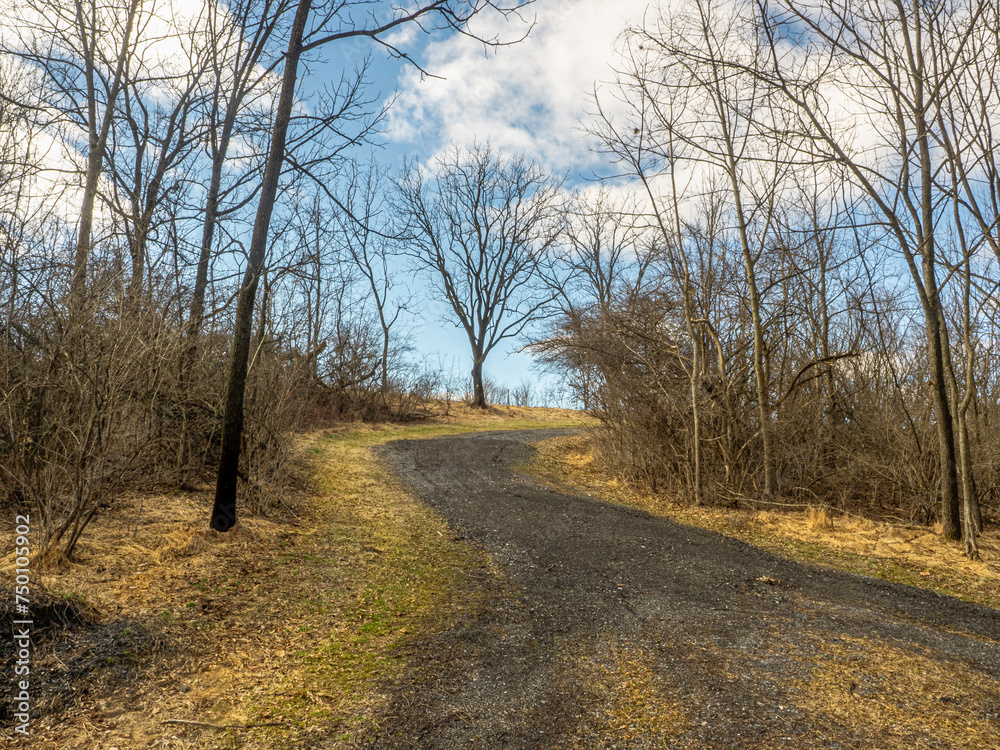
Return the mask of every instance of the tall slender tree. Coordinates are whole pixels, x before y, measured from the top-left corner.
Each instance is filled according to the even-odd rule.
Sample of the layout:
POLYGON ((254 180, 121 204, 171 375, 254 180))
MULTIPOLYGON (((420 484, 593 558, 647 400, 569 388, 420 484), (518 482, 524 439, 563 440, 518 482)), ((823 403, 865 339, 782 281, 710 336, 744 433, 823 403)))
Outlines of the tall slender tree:
POLYGON ((128 82, 129 69, 137 50, 137 40, 150 16, 139 0, 118 0, 106 8, 94 0, 73 0, 72 4, 51 0, 28 0, 15 5, 14 17, 8 21, 12 32, 4 52, 21 60, 30 67, 40 83, 32 105, 48 113, 49 127, 81 130, 87 145, 81 149, 85 162, 82 168, 82 197, 77 225, 69 306, 74 309, 83 302, 98 193, 120 97, 128 82))
POLYGON ((837 163, 872 206, 871 221, 881 225, 905 262, 923 313, 929 393, 936 417, 942 526, 945 539, 959 539, 962 534, 954 408, 947 377, 949 337, 942 310, 942 263, 939 225, 948 220, 940 205, 950 190, 941 191, 937 175, 951 172, 940 167, 947 156, 947 129, 937 128, 941 112, 968 69, 968 57, 976 35, 993 4, 984 0, 935 1, 901 0, 881 4, 823 0, 806 7, 786 0, 756 6, 754 33, 768 42, 770 57, 745 66, 736 61, 727 68, 749 72, 789 106, 819 157, 837 163), (830 91, 839 90, 852 105, 849 112, 829 106, 830 91), (801 55, 786 41, 796 38, 810 54, 801 55), (857 138, 859 125, 869 135, 857 138))
MULTIPOLYGON (((619 90, 630 108, 630 127, 618 127, 611 115, 603 115, 596 131, 609 151, 640 181, 649 199, 652 218, 680 265, 684 299, 691 300, 690 271, 684 271, 683 235, 680 223, 681 198, 676 175, 682 169, 708 184, 714 178, 726 187, 746 287, 746 306, 750 320, 752 367, 755 382, 761 452, 763 495, 772 496, 779 491, 773 444, 773 395, 768 373, 768 349, 760 261, 773 239, 782 187, 791 164, 788 158, 795 145, 786 139, 768 137, 768 126, 775 126, 780 115, 770 105, 767 89, 748 74, 731 69, 730 60, 751 61, 766 52, 743 35, 742 19, 729 4, 716 0, 693 0, 686 9, 626 31, 625 69, 619 75, 619 90), (651 184, 658 175, 667 177, 670 188, 661 192, 651 184)), ((695 314, 690 309, 686 318, 693 339, 695 314)), ((697 414, 696 388, 691 396, 697 414)))

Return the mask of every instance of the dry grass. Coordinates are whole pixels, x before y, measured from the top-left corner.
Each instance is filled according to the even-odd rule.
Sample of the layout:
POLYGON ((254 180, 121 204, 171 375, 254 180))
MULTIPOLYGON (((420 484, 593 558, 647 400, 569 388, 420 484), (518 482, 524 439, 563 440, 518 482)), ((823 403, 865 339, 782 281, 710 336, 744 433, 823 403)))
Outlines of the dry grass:
MULTIPOLYGON (((600 739, 603 747, 612 742, 615 746, 630 747, 641 741, 646 746, 664 746, 681 736, 693 726, 693 721, 682 701, 658 673, 653 660, 636 648, 605 642, 598 652, 582 655, 572 673, 586 694, 593 697, 585 725, 600 739)), ((568 738, 568 747, 588 747, 587 738, 568 738)))
POLYGON ((832 512, 829 508, 824 507, 820 508, 810 508, 808 511, 806 525, 810 531, 816 531, 825 532, 834 530, 833 522, 834 518, 832 512))
MULTIPOLYGON (((855 738, 866 746, 896 750, 948 747, 987 750, 1000 747, 1000 717, 997 706, 1000 681, 966 664, 921 647, 903 647, 873 638, 854 638, 801 630, 791 638, 776 625, 773 637, 758 658, 790 659, 801 666, 784 672, 776 699, 786 703, 780 708, 808 718, 808 725, 799 727, 801 746, 854 745, 855 738)), ((589 439, 585 434, 542 441, 530 471, 551 485, 648 510, 690 525, 712 529, 793 558, 925 587, 995 607, 1000 605, 998 567, 1000 540, 993 528, 981 540, 982 561, 965 559, 960 545, 943 542, 939 529, 898 526, 844 515, 823 507, 788 512, 736 510, 712 507, 695 508, 662 495, 640 492, 606 475, 589 439)), ((638 694, 621 701, 634 709, 623 712, 613 708, 627 693, 610 691, 607 716, 637 717, 657 691, 669 715, 654 718, 653 727, 677 726, 679 733, 669 738, 673 746, 699 746, 683 702, 672 704, 663 686, 633 677, 625 681, 640 687, 638 694)), ((729 679, 745 676, 748 666, 745 652, 712 650, 711 661, 730 670, 729 679)), ((775 725, 756 747, 786 747, 784 726, 775 725)), ((629 728, 637 724, 614 721, 608 726, 629 728)))
POLYGON ((981 560, 968 561, 960 544, 943 541, 938 528, 902 526, 845 515, 823 508, 756 511, 709 507, 693 507, 672 497, 635 490, 602 472, 590 438, 586 434, 551 439, 538 443, 539 453, 530 470, 543 481, 653 512, 687 524, 715 530, 791 558, 922 587, 1000 609, 1000 531, 990 527, 980 539, 981 560))
MULTIPOLYGON (((701 644, 697 666, 723 685, 737 686, 751 677, 750 686, 767 685, 760 693, 741 696, 751 705, 778 709, 785 720, 765 722, 754 728, 761 733, 744 746, 763 748, 814 747, 875 748, 882 750, 930 750, 934 748, 961 748, 965 750, 993 750, 1000 745, 1000 680, 961 661, 926 647, 894 644, 874 636, 854 636, 804 628, 789 632, 787 622, 772 623, 767 636, 748 656, 747 651, 701 644)), ((683 733, 675 747, 703 747, 696 730, 683 733)), ((714 699, 708 694, 698 702, 702 705, 714 699)), ((741 699, 738 687, 729 699, 741 699)))
MULTIPOLYGON (((387 700, 381 691, 404 669, 407 642, 446 625, 478 603, 464 572, 489 565, 485 556, 454 540, 440 518, 397 486, 370 453, 370 447, 398 438, 418 438, 486 429, 521 429, 582 424, 580 414, 561 410, 502 408, 484 412, 451 405, 447 413, 413 425, 352 426, 301 436, 296 449, 308 466, 304 476, 309 491, 287 493, 270 518, 243 519, 227 535, 206 529, 212 499, 210 491, 126 499, 92 524, 81 542, 76 562, 35 576, 35 585, 88 608, 96 626, 43 647, 35 654, 58 674, 100 640, 102 650, 87 673, 76 676, 82 688, 56 710, 34 717, 31 745, 40 749, 165 747, 186 748, 280 748, 303 745, 345 746, 367 730, 387 700), (135 631, 149 635, 142 653, 120 652, 132 642, 101 634, 135 631), (127 658, 127 670, 101 676, 105 666, 127 658)), ((9 580, 13 557, 0 563, 0 574, 9 580)))
POLYGON ((98 625, 80 641, 73 640, 37 651, 36 658, 70 662, 81 650, 100 649, 101 659, 95 662, 96 671, 125 659, 136 674, 119 680, 94 673, 82 675, 81 695, 57 712, 39 716, 33 727, 32 747, 43 748, 141 747, 153 740, 178 740, 177 747, 209 746, 181 739, 178 727, 160 723, 167 718, 191 718, 210 723, 227 722, 237 684, 256 661, 271 657, 264 645, 275 631, 258 613, 271 594, 269 561, 296 544, 297 529, 270 519, 244 519, 226 536, 205 528, 212 500, 207 493, 128 499, 88 529, 75 560, 35 578, 54 594, 85 605, 98 625), (121 653, 129 640, 103 637, 125 621, 127 635, 140 631, 153 635, 154 648, 141 654, 121 653))
POLYGON ((993 750, 1000 746, 997 698, 1000 693, 1000 682, 953 660, 943 660, 930 649, 905 650, 879 640, 842 637, 833 642, 812 637, 809 650, 797 656, 812 663, 808 678, 789 687, 789 693, 800 707, 814 716, 825 717, 820 724, 845 725, 870 739, 875 747, 915 750, 942 746, 940 741, 947 737, 947 747, 974 750, 993 750))
POLYGON ((420 411, 425 415, 408 423, 345 424, 332 430, 336 432, 360 430, 386 430, 406 432, 416 425, 426 426, 436 430, 443 430, 442 434, 447 434, 448 428, 465 428, 469 430, 510 429, 529 429, 589 426, 598 424, 595 419, 578 410, 546 407, 490 406, 485 409, 476 408, 465 402, 428 401, 420 411))
MULTIPOLYGON (((152 634, 151 647, 128 662, 128 676, 85 683, 90 691, 34 723, 32 748, 224 748, 349 747, 372 727, 386 704, 385 688, 405 669, 409 644, 480 607, 466 572, 491 565, 486 557, 453 540, 441 519, 398 487, 371 456, 370 448, 392 439, 426 437, 483 429, 585 425, 580 415, 510 409, 483 413, 452 408, 449 415, 415 425, 352 426, 301 436, 297 451, 309 460, 308 492, 287 495, 270 519, 245 519, 228 535, 205 530, 211 498, 208 492, 130 499, 87 530, 77 563, 44 573, 44 585, 72 601, 86 603, 103 628, 132 623, 152 634)), ((802 634, 791 643, 776 636, 774 644, 804 668, 782 688, 789 703, 824 723, 871 737, 874 747, 916 749, 941 745, 976 750, 1000 746, 996 716, 997 681, 926 650, 906 650, 881 641, 802 634)), ((604 477, 584 437, 544 441, 534 470, 549 480, 728 533, 793 556, 952 591, 989 603, 996 590, 996 538, 987 536, 984 563, 971 563, 927 529, 895 527, 834 515, 698 509, 633 492, 604 477)), ((566 672, 585 687, 588 736, 566 737, 566 747, 587 747, 591 735, 625 746, 655 738, 662 745, 695 742, 690 708, 645 654, 622 645, 590 645, 566 672)), ((58 656, 72 667, 76 651, 91 645, 74 643, 58 656)), ((120 658, 121 640, 109 639, 104 645, 120 658)))

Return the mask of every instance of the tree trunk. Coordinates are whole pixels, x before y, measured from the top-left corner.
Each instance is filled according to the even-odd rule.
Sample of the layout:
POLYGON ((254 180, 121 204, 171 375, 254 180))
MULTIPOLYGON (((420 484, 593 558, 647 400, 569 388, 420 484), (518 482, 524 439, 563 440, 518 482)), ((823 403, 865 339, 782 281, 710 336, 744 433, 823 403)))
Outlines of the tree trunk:
MULTIPOLYGON (((755 259, 750 244, 748 222, 744 211, 736 151, 728 121, 720 114, 720 123, 723 127, 727 152, 725 165, 732 192, 747 285, 752 322, 753 344, 753 366, 759 406, 759 427, 762 444, 762 459, 764 479, 763 493, 767 498, 776 495, 779 490, 774 462, 771 438, 771 417, 770 392, 764 358, 764 338, 760 296, 756 281, 755 259)), ((718 113, 727 112, 725 102, 719 101, 718 113)), ((716 96, 721 96, 717 89, 716 96)))
POLYGON ((764 356, 765 346, 761 313, 761 303, 755 275, 755 264, 749 240, 735 164, 735 159, 731 150, 729 175, 733 192, 749 296, 748 300, 751 312, 753 339, 753 367, 758 398, 764 481, 763 494, 770 498, 778 493, 778 484, 774 463, 771 439, 771 408, 764 356))
MULTIPOLYGON (((179 381, 180 392, 185 393, 193 365, 197 355, 200 334, 204 318, 204 306, 208 280, 208 269, 218 216, 218 204, 221 187, 222 174, 230 140, 235 115, 227 110, 217 150, 214 156, 208 193, 206 199, 202 238, 194 285, 185 332, 185 344, 180 368, 179 381)), ((186 431, 182 431, 178 455, 178 466, 182 468, 186 461, 187 442, 186 431)), ((183 407, 185 424, 188 417, 188 406, 183 407)))
MULTIPOLYGON (((929 365, 929 388, 936 420, 939 448, 942 534, 946 540, 957 540, 961 538, 961 523, 958 484, 957 459, 955 450, 954 423, 948 396, 944 363, 942 333, 940 325, 939 299, 934 287, 928 284, 930 302, 933 308, 926 316, 926 329, 929 365)), ((925 261, 925 277, 933 280, 933 266, 925 261)))
MULTIPOLYGON (((972 469, 971 453, 966 422, 967 403, 961 399, 953 364, 949 349, 945 347, 943 360, 946 382, 951 403, 955 405, 953 413, 953 433, 958 435, 958 474, 960 479, 962 499, 962 517, 964 525, 962 532, 968 552, 970 541, 974 547, 974 537, 979 529, 969 526, 968 521, 974 517, 972 508, 978 509, 978 501, 972 469)), ((971 389, 971 383, 967 383, 966 388, 971 389)), ((943 319, 939 325, 944 328, 943 319)))
POLYGON ((754 354, 753 360, 755 379, 758 395, 760 430, 762 445, 762 456, 764 475, 764 496, 771 497, 778 493, 778 482, 774 463, 771 436, 771 410, 764 358, 764 349, 763 326, 760 313, 760 301, 753 270, 748 258, 747 263, 751 311, 753 324, 754 354))
POLYGON ((692 414, 692 458, 693 462, 692 499, 694 505, 701 507, 704 503, 702 489, 701 422, 700 399, 700 384, 704 375, 702 360, 703 337, 695 323, 695 305, 688 261, 682 243, 679 225, 679 214, 675 203, 674 213, 678 218, 677 238, 678 252, 682 263, 683 275, 682 289, 684 300, 685 323, 688 335, 692 343, 692 354, 689 377, 689 386, 692 414))
POLYGON ((125 23, 124 35, 111 88, 105 106, 104 118, 99 131, 97 125, 97 107, 95 74, 96 38, 92 35, 88 39, 88 30, 82 0, 76 0, 77 21, 85 58, 84 62, 88 96, 88 127, 89 131, 88 160, 75 254, 70 296, 72 308, 82 304, 92 240, 93 218, 97 194, 116 101, 123 86, 126 61, 131 43, 131 36, 140 0, 132 0, 125 23))
POLYGON ((293 107, 298 65, 304 32, 311 8, 311 0, 300 0, 291 30, 281 89, 251 242, 248 262, 238 299, 234 336, 229 372, 218 477, 211 526, 218 531, 228 531, 236 521, 236 494, 244 415, 244 400, 255 296, 259 278, 263 273, 269 229, 285 154, 287 132, 293 107))
POLYGON ((699 384, 703 376, 701 361, 701 337, 694 327, 689 313, 688 318, 688 327, 693 343, 692 361, 691 365, 690 392, 692 409, 693 445, 693 505, 700 506, 704 504, 702 489, 701 424, 699 389, 699 384))
POLYGON ((473 406, 477 408, 485 409, 487 405, 483 380, 483 375, 482 370, 484 358, 482 354, 477 351, 474 355, 474 363, 472 371, 474 391, 473 406))
POLYGON ((182 102, 172 113, 164 144, 161 148, 154 173, 147 186, 145 200, 138 211, 138 196, 136 197, 134 214, 136 217, 133 240, 129 248, 132 262, 131 275, 128 287, 129 310, 137 309, 139 299, 142 294, 142 289, 148 258, 149 237, 153 226, 153 219, 162 196, 163 181, 174 159, 169 152, 169 148, 177 131, 178 144, 174 155, 180 152, 180 145, 184 138, 183 125, 178 126, 176 120, 186 103, 182 102))
MULTIPOLYGON (((133 312, 139 310, 139 301, 141 297, 146 265, 148 237, 152 221, 152 208, 148 212, 144 211, 136 223, 132 240, 129 247, 131 262, 131 273, 127 288, 127 310, 133 312)), ((158 184, 157 186, 149 189, 158 189, 158 184)))
MULTIPOLYGON (((946 540, 959 540, 962 533, 953 419, 946 380, 945 363, 945 350, 948 346, 946 329, 942 324, 943 319, 939 290, 935 272, 936 254, 934 227, 936 218, 934 214, 933 177, 935 166, 931 158, 928 130, 924 112, 918 110, 915 116, 921 175, 921 216, 920 253, 922 260, 923 285, 926 298, 925 323, 927 339, 931 396, 937 424, 941 478, 941 511, 942 533, 946 540)), ((919 108, 924 106, 923 67, 918 23, 915 64, 916 72, 915 106, 919 108)))
POLYGON ((214 158, 208 193, 206 197, 204 224, 194 287, 189 310, 187 333, 190 347, 196 347, 204 315, 204 304, 207 288, 208 269, 218 216, 218 204, 221 187, 222 174, 231 137, 234 116, 227 110, 217 151, 214 158))
POLYGON ((963 518, 966 556, 970 559, 979 559, 977 537, 982 531, 982 516, 972 462, 972 454, 968 429, 968 411, 975 389, 974 354, 971 331, 971 272, 969 255, 967 250, 964 264, 963 307, 963 340, 965 351, 965 392, 960 402, 955 396, 956 410, 956 427, 959 432, 959 449, 961 464, 961 476, 963 496, 963 518))
MULTIPOLYGON (((820 355, 824 361, 829 362, 831 357, 830 340, 830 314, 827 285, 828 273, 828 258, 826 248, 823 244, 825 240, 817 235, 817 246, 820 256, 819 300, 820 310, 820 355)), ((823 394, 826 405, 824 422, 831 427, 835 422, 835 386, 832 366, 827 366, 822 382, 823 394)))
POLYGON ((389 393, 388 360, 390 345, 390 329, 386 326, 384 316, 380 313, 380 318, 382 326, 383 339, 382 344, 381 373, 381 392, 383 400, 388 404, 389 393))

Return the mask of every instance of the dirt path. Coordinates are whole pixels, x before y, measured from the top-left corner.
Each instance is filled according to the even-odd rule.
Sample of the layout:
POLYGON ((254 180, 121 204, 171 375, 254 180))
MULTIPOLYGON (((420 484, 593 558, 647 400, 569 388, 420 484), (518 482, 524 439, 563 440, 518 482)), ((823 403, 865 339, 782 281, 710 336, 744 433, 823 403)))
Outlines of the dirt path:
POLYGON ((559 434, 552 431, 491 433, 388 444, 381 453, 401 479, 444 516, 457 535, 487 549, 497 564, 497 573, 482 580, 489 605, 431 641, 413 644, 415 665, 396 691, 392 707, 370 747, 484 748, 645 747, 708 748, 847 748, 1000 747, 1000 613, 925 591, 794 563, 712 532, 681 526, 636 510, 553 492, 510 468, 531 458, 528 442, 559 434))

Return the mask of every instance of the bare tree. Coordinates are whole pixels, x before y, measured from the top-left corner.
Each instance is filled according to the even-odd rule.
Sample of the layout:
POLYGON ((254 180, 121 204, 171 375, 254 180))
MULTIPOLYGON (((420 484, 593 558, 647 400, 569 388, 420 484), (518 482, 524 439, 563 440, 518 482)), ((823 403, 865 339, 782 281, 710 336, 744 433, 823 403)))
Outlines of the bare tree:
POLYGON ((550 278, 560 306, 566 314, 572 315, 578 304, 595 304, 608 311, 616 301, 639 292, 646 285, 646 278, 653 256, 649 242, 644 240, 644 218, 641 207, 630 195, 616 198, 606 186, 602 186, 595 192, 581 192, 561 208, 559 243, 553 248, 554 272, 550 278))
POLYGON ((482 367, 489 353, 502 341, 519 335, 553 297, 539 282, 545 253, 555 240, 551 225, 557 187, 537 165, 520 156, 503 157, 488 144, 462 149, 456 146, 437 159, 432 170, 433 185, 428 185, 421 170, 413 166, 399 182, 400 211, 407 222, 411 257, 430 274, 440 295, 446 300, 471 344, 473 366, 474 405, 481 408, 487 406, 482 367))
POLYGON ((559 239, 552 249, 552 261, 545 274, 545 280, 552 290, 560 314, 550 320, 548 336, 532 344, 530 348, 557 369, 568 373, 584 409, 591 409, 600 376, 591 357, 567 345, 566 333, 594 325, 598 327, 612 325, 612 311, 629 307, 655 283, 649 273, 655 246, 647 240, 641 209, 630 195, 617 197, 603 185, 596 191, 583 190, 559 207, 559 239))
MULTIPOLYGON (((984 1, 861 3, 827 0, 812 3, 694 0, 624 34, 624 66, 611 99, 599 101, 597 135, 649 199, 648 221, 660 230, 665 281, 677 292, 661 301, 666 307, 683 299, 685 338, 677 328, 664 329, 659 351, 643 338, 645 368, 668 390, 676 387, 660 354, 673 346, 684 368, 690 360, 690 414, 695 430, 724 402, 728 415, 704 444, 724 453, 727 481, 746 445, 733 439, 742 407, 751 399, 758 414, 765 495, 785 488, 799 492, 823 480, 808 466, 832 465, 838 456, 861 461, 900 490, 914 492, 914 507, 936 494, 946 538, 960 536, 959 473, 967 534, 976 527, 977 492, 968 416, 977 399, 975 352, 986 347, 973 332, 985 309, 970 300, 990 293, 969 267, 983 248, 997 249, 995 139, 999 110, 994 77, 999 42, 996 5, 984 1), (847 425, 893 436, 881 445, 912 451, 905 469, 881 450, 859 449, 847 425), (736 305, 733 278, 719 276, 730 242, 743 266, 743 299, 736 305), (778 436, 799 429, 830 447, 812 455, 778 436), (884 256, 895 251, 911 292, 894 291, 884 256), (909 304, 922 320, 922 353, 912 350, 909 304), (707 211, 702 225, 692 220, 695 202, 709 195, 722 212, 707 211), (823 433, 809 431, 802 417, 813 412, 823 433), (708 369, 710 349, 717 349, 717 374, 708 369), (961 332, 961 343, 949 341, 949 326, 961 332), (703 396, 697 394, 695 372, 704 382, 703 396), (728 194, 720 205, 718 189, 724 182, 728 194), (952 363, 960 350, 964 367, 952 363), (875 422, 878 407, 887 421, 875 422)), ((694 474, 698 485, 700 440, 694 440, 694 474)), ((663 315, 655 305, 643 314, 663 315)))
POLYGON ((344 203, 350 213, 339 212, 338 217, 347 252, 362 275, 369 290, 381 333, 380 383, 383 400, 389 396, 389 379, 393 364, 393 330, 412 301, 412 295, 401 296, 393 291, 398 285, 391 267, 393 252, 389 212, 391 208, 386 198, 386 175, 373 160, 365 170, 355 163, 347 175, 344 203))
POLYGON ((233 345, 228 378, 223 425, 223 439, 211 525, 217 531, 228 531, 236 521, 236 490, 244 416, 244 399, 256 292, 259 281, 265 271, 265 251, 280 176, 285 156, 285 142, 292 109, 302 47, 311 8, 311 0, 300 0, 289 36, 281 93, 277 109, 250 248, 248 263, 238 297, 233 345))
MULTIPOLYGON (((766 87, 729 65, 731 60, 752 61, 767 53, 742 34, 742 20, 729 5, 718 0, 694 0, 687 12, 677 12, 645 26, 625 31, 625 69, 620 73, 618 90, 629 106, 633 121, 622 128, 604 111, 596 131, 608 150, 639 180, 650 201, 652 218, 662 233, 665 246, 681 249, 673 255, 680 263, 685 298, 691 299, 690 272, 686 270, 680 216, 682 198, 675 175, 680 166, 697 173, 705 183, 717 176, 725 181, 744 270, 752 338, 752 353, 762 454, 763 493, 769 497, 779 490, 773 443, 772 385, 768 377, 765 307, 760 282, 760 260, 773 240, 777 219, 777 208, 795 145, 786 138, 770 138, 768 129, 780 128, 781 113, 772 108, 766 87), (661 193, 651 183, 661 173, 669 179, 669 187, 661 193)), ((689 310, 689 333, 695 340, 694 321, 697 317, 689 310)), ((691 397, 698 413, 696 388, 691 397)))
POLYGON ((191 156, 205 128, 198 120, 197 109, 203 94, 203 79, 206 74, 206 36, 202 25, 197 18, 191 28, 180 27, 174 18, 175 24, 168 38, 155 41, 177 47, 179 59, 168 66, 161 62, 155 48, 148 44, 129 62, 116 124, 112 132, 113 147, 106 153, 113 193, 108 199, 114 213, 122 217, 131 264, 131 272, 127 288, 131 307, 137 303, 148 266, 150 238, 155 235, 159 223, 167 220, 162 205, 172 198, 175 203, 187 176, 181 167, 191 156))
POLYGON ((248 168, 244 168, 228 185, 224 184, 224 173, 230 164, 230 147, 238 124, 245 139, 256 130, 254 121, 271 114, 261 102, 274 93, 273 69, 280 61, 280 54, 273 61, 269 56, 272 38, 286 20, 292 0, 240 0, 227 8, 213 3, 206 12, 207 51, 210 80, 204 117, 207 122, 204 147, 211 165, 203 207, 202 230, 187 326, 189 349, 186 356, 187 368, 194 356, 205 313, 205 301, 209 278, 209 268, 220 218, 243 207, 256 193, 256 189, 245 187, 252 180, 259 180, 259 165, 256 161, 248 168), (226 200, 233 197, 235 205, 225 206, 226 200))

